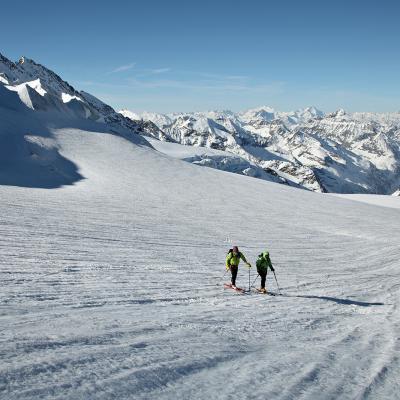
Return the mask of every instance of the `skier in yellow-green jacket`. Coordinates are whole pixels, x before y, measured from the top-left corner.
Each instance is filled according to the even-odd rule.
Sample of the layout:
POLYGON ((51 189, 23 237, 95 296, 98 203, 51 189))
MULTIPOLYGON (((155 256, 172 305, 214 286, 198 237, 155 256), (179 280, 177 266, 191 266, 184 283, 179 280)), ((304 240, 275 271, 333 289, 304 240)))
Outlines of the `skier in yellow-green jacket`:
POLYGON ((250 263, 248 263, 244 255, 239 250, 237 246, 233 246, 233 248, 229 250, 229 251, 226 258, 226 269, 231 271, 232 279, 231 277, 232 288, 236 289, 236 279, 238 271, 238 267, 241 259, 242 260, 243 260, 249 268, 251 267, 250 263))

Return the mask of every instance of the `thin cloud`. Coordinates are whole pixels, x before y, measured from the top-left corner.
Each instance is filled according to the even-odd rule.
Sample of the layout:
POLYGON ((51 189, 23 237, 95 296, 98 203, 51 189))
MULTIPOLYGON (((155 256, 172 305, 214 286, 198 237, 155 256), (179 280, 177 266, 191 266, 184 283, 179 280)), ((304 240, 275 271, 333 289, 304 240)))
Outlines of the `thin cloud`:
POLYGON ((139 70, 138 73, 135 74, 135 78, 147 78, 153 75, 158 75, 172 71, 171 70, 171 68, 155 68, 151 69, 147 69, 139 70))
POLYGON ((130 64, 119 66, 121 67, 118 67, 112 71, 110 72, 112 73, 116 73, 126 71, 132 69, 134 66, 135 68, 136 63, 130 63, 130 64))
POLYGON ((286 82, 279 81, 261 82, 242 81, 239 79, 227 79, 223 80, 219 79, 188 80, 172 79, 140 79, 140 76, 125 79, 125 83, 115 83, 87 81, 82 81, 77 83, 86 86, 99 87, 116 90, 132 88, 153 90, 162 89, 171 89, 193 91, 204 91, 224 93, 262 94, 275 95, 281 94, 286 91, 286 82))
POLYGON ((251 79, 247 76, 239 75, 223 75, 219 74, 207 73, 202 72, 198 74, 198 75, 204 78, 212 79, 217 80, 226 81, 224 80, 233 81, 238 81, 242 80, 242 81, 251 79))
POLYGON ((277 81, 268 83, 252 84, 248 83, 223 81, 187 81, 168 79, 145 81, 133 78, 128 80, 131 87, 137 87, 149 89, 170 88, 176 89, 193 90, 223 91, 240 92, 266 93, 275 94, 281 93, 284 90, 285 82, 281 82, 277 81))
POLYGON ((150 70, 151 73, 156 74, 160 74, 168 72, 172 69, 168 68, 157 68, 159 69, 154 69, 150 70))

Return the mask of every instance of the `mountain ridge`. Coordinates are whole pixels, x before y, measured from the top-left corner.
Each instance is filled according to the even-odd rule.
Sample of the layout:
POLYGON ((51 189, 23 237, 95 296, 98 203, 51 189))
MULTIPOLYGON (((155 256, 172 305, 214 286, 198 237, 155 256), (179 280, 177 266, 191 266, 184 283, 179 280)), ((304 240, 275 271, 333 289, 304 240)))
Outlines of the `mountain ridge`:
POLYGON ((6 89, 17 92, 22 102, 29 108, 36 111, 50 111, 60 113, 71 118, 86 119, 106 124, 115 131, 127 131, 131 133, 142 133, 138 124, 118 113, 110 106, 88 93, 77 90, 53 71, 29 58, 23 57, 17 62, 13 62, 0 53, 0 84, 4 85, 6 89))
POLYGON ((161 140, 171 140, 186 145, 207 147, 230 152, 240 156, 253 163, 268 173, 280 176, 286 183, 299 185, 306 189, 321 192, 393 194, 400 184, 400 113, 348 113, 342 109, 327 114, 314 107, 309 107, 290 112, 275 111, 272 107, 263 106, 241 112, 221 111, 164 114, 156 113, 133 113, 126 109, 119 112, 135 121, 149 121, 157 126, 157 131, 148 128, 146 134, 161 140))

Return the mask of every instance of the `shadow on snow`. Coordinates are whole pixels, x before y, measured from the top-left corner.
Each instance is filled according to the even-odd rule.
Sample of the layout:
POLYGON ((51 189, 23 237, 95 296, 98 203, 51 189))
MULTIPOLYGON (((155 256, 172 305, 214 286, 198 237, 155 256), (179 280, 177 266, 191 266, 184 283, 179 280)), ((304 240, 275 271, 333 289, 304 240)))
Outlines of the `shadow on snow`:
POLYGON ((348 299, 344 299, 327 296, 305 295, 290 295, 282 294, 282 296, 287 297, 301 298, 312 299, 319 299, 321 300, 334 302, 338 304, 349 305, 353 305, 365 307, 373 306, 377 306, 384 305, 384 303, 380 302, 363 302, 355 300, 348 299))

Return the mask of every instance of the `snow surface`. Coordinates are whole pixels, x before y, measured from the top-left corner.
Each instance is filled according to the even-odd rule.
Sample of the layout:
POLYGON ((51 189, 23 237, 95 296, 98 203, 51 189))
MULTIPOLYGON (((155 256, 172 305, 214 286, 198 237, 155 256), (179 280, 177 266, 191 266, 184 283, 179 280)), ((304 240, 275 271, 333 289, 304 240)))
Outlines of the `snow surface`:
POLYGON ((175 143, 164 142, 153 138, 146 138, 153 148, 172 157, 180 159, 200 166, 204 166, 225 171, 258 178, 278 183, 286 182, 278 177, 268 174, 261 168, 240 157, 226 151, 216 150, 204 147, 197 147, 182 145, 175 143))
POLYGON ((128 110, 121 110, 120 113, 126 117, 131 119, 134 120, 148 120, 153 122, 158 126, 165 126, 172 123, 172 119, 167 116, 162 114, 145 112, 141 113, 135 113, 128 110))
MULTIPOLYGON (((249 399, 398 399, 400 366, 399 357, 399 210, 368 205, 335 197, 298 190, 268 182, 192 165, 154 151, 139 138, 126 139, 103 131, 95 123, 89 130, 70 128, 49 128, 49 135, 61 156, 75 165, 82 178, 70 185, 48 189, 24 186, 20 181, 0 186, 0 283, 0 398, 5 399, 249 399), (269 248, 283 296, 243 295, 222 288, 226 250, 236 243, 253 264, 260 251, 269 248)), ((247 269, 241 266, 237 283, 245 288, 248 284, 247 269)), ((276 291, 275 281, 269 275, 267 288, 276 291)), ((252 268, 251 281, 256 277, 252 268)))
POLYGON ((71 102, 69 101, 76 99, 74 100, 83 101, 78 96, 74 96, 67 93, 61 93, 61 97, 63 102, 66 103, 71 102))
POLYGON ((348 195, 338 194, 332 194, 332 195, 357 201, 363 202, 380 206, 400 209, 400 198, 396 197, 396 195, 389 196, 385 195, 374 195, 352 194, 348 195))
POLYGON ((14 86, 5 86, 8 90, 13 91, 17 93, 21 100, 27 107, 31 109, 35 109, 35 103, 32 99, 32 94, 36 93, 43 97, 47 92, 43 88, 39 79, 24 83, 14 86), (29 89, 35 90, 33 91, 29 89))

